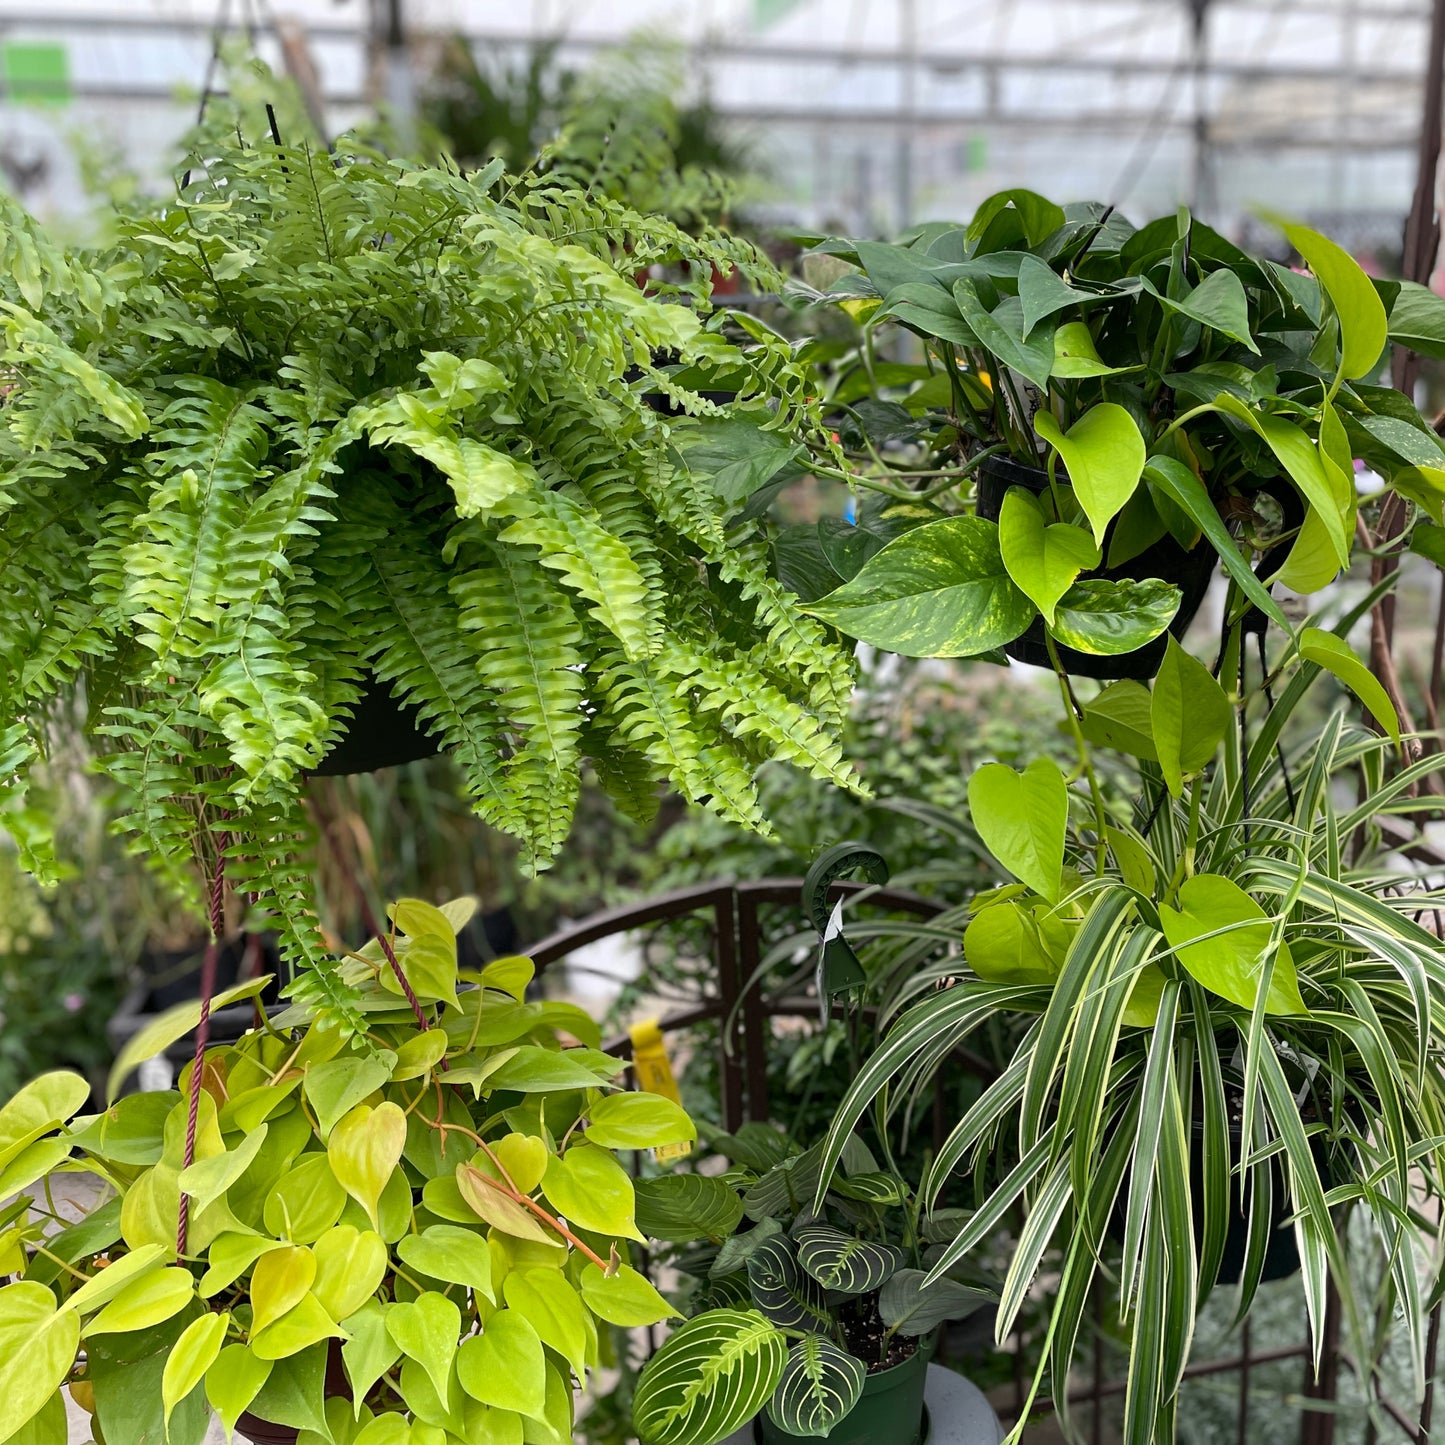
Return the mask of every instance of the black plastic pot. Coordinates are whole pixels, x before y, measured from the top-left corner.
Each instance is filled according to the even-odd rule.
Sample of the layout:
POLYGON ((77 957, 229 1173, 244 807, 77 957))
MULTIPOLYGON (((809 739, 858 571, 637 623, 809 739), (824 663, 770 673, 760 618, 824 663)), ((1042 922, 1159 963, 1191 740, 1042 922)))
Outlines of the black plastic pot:
MULTIPOLYGON (((847 1416, 822 1438, 836 1445, 925 1445, 929 1430, 923 1402, 932 1342, 921 1339, 913 1355, 896 1366, 867 1376, 861 1396, 847 1416)), ((757 1418, 754 1437, 764 1445, 793 1445, 803 1439, 779 1428, 764 1411, 757 1418)))
MULTIPOLYGON (((1180 640, 1196 615, 1207 592, 1218 560, 1212 547, 1202 538, 1192 550, 1186 550, 1169 534, 1118 567, 1104 567, 1080 574, 1081 579, 1126 580, 1162 579, 1181 588, 1181 604, 1167 632, 1180 640)), ((1092 678, 1149 680, 1156 674, 1166 652, 1167 635, 1163 635, 1132 653, 1109 656, 1090 654, 1059 645, 1059 659, 1070 674, 1092 678)), ((1048 492, 1048 472, 999 455, 986 459, 978 469, 976 504, 979 517, 997 522, 1007 491, 1014 486, 1021 486, 1038 496, 1048 492)), ((1038 618, 1022 636, 1005 645, 1004 651, 1015 660, 1047 668, 1051 667, 1042 618, 1038 618)), ((1103 552, 1107 556, 1113 532, 1113 523, 1105 534, 1103 552)), ((1067 481, 1066 475, 1059 469, 1058 480, 1067 481)))
POLYGON ((346 731, 312 772, 311 776, 333 776, 369 772, 436 756, 441 750, 438 738, 423 729, 416 707, 398 703, 388 687, 373 678, 367 681, 346 731))

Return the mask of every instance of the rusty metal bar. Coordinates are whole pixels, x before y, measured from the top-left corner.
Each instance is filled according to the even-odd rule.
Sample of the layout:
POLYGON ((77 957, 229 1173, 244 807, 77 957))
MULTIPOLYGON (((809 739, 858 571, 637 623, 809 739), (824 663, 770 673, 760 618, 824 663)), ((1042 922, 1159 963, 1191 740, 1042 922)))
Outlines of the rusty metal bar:
POLYGON ((1435 1378, 1439 1346, 1442 1310, 1445 1306, 1445 1302, 1435 1304, 1430 1316, 1424 1364, 1425 1389, 1421 1409, 1418 1432, 1416 1437, 1417 1445, 1427 1445, 1432 1422, 1436 1383, 1435 1378))
MULTIPOLYGON (((761 956, 761 926, 758 910, 761 899, 757 894, 739 888, 737 892, 738 938, 742 980, 741 1031, 746 1083, 746 1112, 749 1121, 766 1122, 769 1116, 767 1064, 767 1025, 760 972, 761 956)), ((800 895, 794 894, 795 905, 800 895)))
POLYGON ((1251 1375, 1253 1362, 1252 1347, 1252 1331, 1250 1317, 1246 1314, 1241 1327, 1241 1351, 1239 1373, 1239 1400, 1237 1420, 1237 1445, 1248 1445, 1248 1431, 1250 1404, 1251 1375))
POLYGON ((723 889, 715 902, 715 948, 718 976, 720 1019, 719 1068, 723 1128, 729 1132, 736 1132, 744 1121, 744 1081, 738 1050, 737 1008, 741 992, 737 944, 736 897, 732 889, 723 889))
MULTIPOLYGON (((1307 1354, 1305 1383, 1302 1392, 1304 1399, 1333 1403, 1338 1400, 1339 1341, 1341 1322, 1341 1305, 1334 1279, 1330 1276, 1327 1283, 1320 1355, 1320 1369, 1317 1375, 1314 1370, 1312 1358, 1307 1354)), ((1301 1445, 1334 1445, 1336 1414, 1332 1411, 1311 1409, 1306 1405, 1302 1414, 1300 1439, 1301 1445)))

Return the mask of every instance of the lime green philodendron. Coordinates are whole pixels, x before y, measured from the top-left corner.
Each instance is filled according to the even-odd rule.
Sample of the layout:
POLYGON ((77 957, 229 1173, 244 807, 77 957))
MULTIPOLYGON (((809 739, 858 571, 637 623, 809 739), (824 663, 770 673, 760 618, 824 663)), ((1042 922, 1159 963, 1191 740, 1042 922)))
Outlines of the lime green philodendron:
MULTIPOLYGON (((597 1025, 571 1004, 524 1001, 533 966, 522 958, 496 960, 474 978, 457 974, 455 932, 472 910, 470 899, 438 908, 410 899, 393 907, 399 950, 427 1027, 419 1023, 376 944, 343 964, 368 1018, 365 1037, 349 1041, 301 1006, 203 1059, 191 1164, 185 1165, 190 1071, 177 1091, 121 1095, 102 1113, 78 1116, 89 1088, 72 1073, 45 1074, 0 1108, 0 1192, 20 1195, 0 1219, 0 1322, 0 1438, 64 1445, 64 1385, 93 1412, 96 1442, 199 1445, 213 1409, 231 1432, 243 1414, 299 1430, 301 1445, 444 1445, 495 1439, 564 1445, 572 1439, 573 1385, 598 1364, 599 1323, 636 1327, 665 1320, 674 1311, 627 1259, 636 1241, 633 1182, 612 1151, 693 1139, 691 1120, 670 1100, 621 1088, 624 1061, 599 1052, 597 1025), (98 1177, 101 1197, 78 1220, 59 1210, 67 1182, 83 1173, 98 1177)), ((162 1048, 196 1023, 186 1008, 160 1022, 120 1061, 113 1088, 144 1052, 162 1048)))
MULTIPOLYGON (((634 1396, 632 1420, 643 1445, 714 1445, 764 1410, 777 1427, 793 1437, 826 1437, 857 1405, 869 1373, 901 1364, 945 1320, 965 1318, 993 1296, 974 1281, 924 1275, 940 1237, 920 1227, 918 1195, 891 1169, 882 1169, 859 1138, 850 1139, 842 1157, 843 1168, 817 1200, 823 1146, 800 1149, 769 1125, 754 1123, 710 1141, 733 1165, 721 1176, 673 1173, 637 1184, 638 1224, 652 1239, 681 1246, 675 1266, 697 1281, 694 1313, 646 1364, 634 1396)), ((902 1439, 917 1422, 898 1421, 902 1439)))
MULTIPOLYGON (((1269 577, 1304 593, 1324 586, 1348 563, 1358 507, 1353 459, 1361 458, 1438 525, 1445 505, 1445 447, 1405 397, 1376 383, 1390 343, 1445 351, 1445 301, 1418 287, 1372 280, 1335 243, 1303 226, 1282 225, 1306 269, 1296 270, 1246 253, 1185 212, 1136 228, 1102 205, 1055 206, 1030 192, 1010 191, 986 201, 968 227, 932 222, 897 243, 831 241, 818 248, 855 266, 815 300, 839 300, 865 322, 859 357, 835 368, 832 387, 853 465, 838 472, 825 457, 818 469, 883 494, 886 505, 863 516, 852 546, 825 534, 813 544, 811 611, 846 634, 907 656, 988 656, 1041 624, 1050 643, 1103 657, 1132 653, 1169 628, 1186 594, 1196 606, 1214 554, 1229 574, 1232 611, 1256 606, 1287 632, 1290 625, 1267 589, 1269 577), (904 326, 922 340, 925 362, 915 367, 870 357, 874 332, 882 325, 904 326), (1200 547, 1212 550, 1196 583, 1185 580, 1183 558, 1200 547), (1259 577, 1254 562, 1275 550, 1259 577)), ((789 556, 803 544, 789 533, 789 556)))
MULTIPOLYGON (((1002 1343, 1045 1270, 1049 1327, 1033 1392, 1049 1381, 1056 1406, 1067 1414, 1067 1378, 1091 1294, 1113 1280, 1128 1345, 1127 1445, 1156 1445, 1174 1438, 1178 1397, 1200 1302, 1219 1282, 1239 1283, 1242 1318, 1261 1280, 1289 1270, 1293 1237, 1318 1360, 1330 1280, 1339 1291, 1348 1344, 1362 1372, 1373 1368, 1386 1341, 1343 1256, 1347 1215, 1359 1215, 1383 1255, 1380 1318, 1405 1332, 1421 1388, 1434 1216, 1445 1159, 1445 1088, 1436 1063, 1445 1044, 1445 952, 1427 924, 1445 904, 1445 893, 1396 865, 1375 821, 1383 814, 1427 817, 1434 803, 1418 786, 1445 763, 1438 753, 1401 765, 1397 722, 1385 692, 1342 642, 1378 590, 1328 632, 1306 627, 1273 674, 1280 694, 1246 737, 1254 697, 1229 697, 1207 668, 1172 643, 1154 684, 1116 682, 1079 707, 1063 685, 1080 761, 1068 779, 1052 761, 983 766, 969 783, 970 817, 986 847, 1018 881, 974 899, 958 954, 920 971, 889 999, 894 1022, 841 1104, 822 1154, 820 1192, 833 1179, 858 1124, 877 1110, 900 1121, 923 1099, 951 1052, 982 1028, 1024 1021, 1020 1045, 998 1078, 952 1127, 919 1191, 922 1204, 976 1205, 931 1266, 931 1280, 1007 1228, 1013 1244, 996 1327, 1002 1343), (1341 708, 1298 740, 1287 725, 1326 670, 1364 697, 1386 737, 1349 721, 1341 708), (1110 801, 1094 766, 1097 748, 1127 753, 1138 765, 1138 796, 1129 808, 1110 801)), ((1221 672, 1232 676, 1241 637, 1234 629, 1221 672)))

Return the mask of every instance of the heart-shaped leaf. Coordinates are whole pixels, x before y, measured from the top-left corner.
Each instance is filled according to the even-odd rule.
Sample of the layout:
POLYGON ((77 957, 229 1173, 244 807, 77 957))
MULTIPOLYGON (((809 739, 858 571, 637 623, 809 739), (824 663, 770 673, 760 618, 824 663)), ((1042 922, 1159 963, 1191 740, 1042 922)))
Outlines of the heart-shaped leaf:
POLYGON ((1099 303, 1098 294, 1071 286, 1050 266, 1037 256, 1025 254, 1019 265, 1018 294, 1022 310, 1024 336, 1028 337, 1038 322, 1068 307, 1099 303))
POLYGON ((765 1240, 749 1257, 746 1264, 749 1292, 753 1305, 774 1324, 786 1329, 818 1330, 831 1328, 831 1317, 828 1312, 822 1286, 798 1264, 797 1247, 788 1236, 780 1234, 765 1240))
POLYGON ((212 1244, 208 1254, 209 1267, 200 1282, 199 1292, 203 1298, 212 1297, 230 1286, 266 1252, 288 1247, 285 1241, 235 1233, 226 1233, 218 1237, 212 1244))
POLYGON ((491 1254, 487 1241, 480 1233, 453 1225, 440 1224, 430 1226, 419 1235, 407 1235, 397 1244, 397 1254, 410 1268, 431 1278, 462 1285, 494 1301, 492 1281, 491 1254))
POLYGON ((565 1359, 579 1378, 585 1378, 589 1324, 581 1298, 560 1270, 548 1268, 530 1268, 508 1273, 503 1288, 507 1306, 522 1315, 533 1327, 542 1341, 565 1359))
POLYGON ((1055 603, 1071 588, 1080 571, 1099 565, 1099 549, 1086 531, 1067 523, 1047 524, 1043 506, 1026 488, 1012 487, 1005 496, 999 516, 999 536, 1002 558, 1011 578, 1037 606, 1047 622, 1053 623, 1055 603))
POLYGON ((1052 372, 1054 377, 1062 379, 1076 379, 1114 375, 1141 370, 1142 366, 1112 367, 1106 364, 1099 355, 1088 327, 1084 322, 1070 322, 1059 326, 1053 337, 1054 353, 1052 372))
POLYGON ((1068 811, 1068 791, 1059 769, 1051 760, 1039 758, 1030 763, 1021 775, 1002 763, 990 763, 976 770, 968 782, 970 816, 985 845, 1003 867, 1052 903, 1059 900, 1068 811))
POLYGON ((1050 952, 1031 911, 1016 902, 1005 901, 980 909, 964 931, 963 948, 966 962, 980 978, 1001 983, 1050 985, 1059 977, 1060 965, 1050 952))
POLYGON ((776 1388, 766 1409, 773 1422, 790 1435, 802 1437, 826 1437, 851 1411, 861 1396, 866 1376, 866 1365, 830 1340, 813 1333, 792 1345, 776 1388))
POLYGON ((1095 541, 1102 547, 1106 527, 1136 490, 1146 459, 1145 442, 1131 414, 1120 405, 1104 402, 1091 407, 1065 434, 1052 414, 1043 408, 1034 415, 1035 430, 1060 454, 1068 473, 1069 481, 1093 528, 1095 541))
POLYGON ((425 1291, 414 1301, 393 1304, 385 1317, 387 1330, 396 1346, 425 1369, 441 1400, 447 1400, 452 1365, 461 1332, 461 1317, 459 1308, 452 1300, 439 1292, 425 1291))
POLYGON ((1006 297, 991 313, 985 306, 973 282, 964 278, 955 282, 953 289, 954 299, 965 322, 997 363, 1020 373, 1041 389, 1047 387, 1052 365, 1053 348, 1051 327, 1037 328, 1025 339, 1023 306, 1017 297, 1006 297))
POLYGON ((1333 241, 1306 227, 1288 224, 1283 227, 1286 235, 1329 295, 1339 321, 1341 340, 1341 374, 1346 381, 1365 377, 1378 365, 1388 337, 1388 319, 1380 295, 1368 276, 1354 259, 1333 241))
POLYGON ((268 1194, 263 1211, 263 1222, 268 1232, 296 1243, 311 1243, 336 1223, 346 1205, 347 1195, 333 1171, 327 1154, 311 1153, 303 1156, 268 1194))
POLYGON ((395 1306, 371 1299, 348 1318, 347 1327, 350 1337, 342 1346, 342 1354, 357 1418, 363 1401, 377 1381, 392 1367, 402 1352, 387 1330, 387 1315, 395 1306))
POLYGON ((308 1293, 286 1314, 259 1331, 253 1331, 250 1343, 252 1351, 258 1358, 278 1360, 294 1356, 319 1342, 333 1338, 345 1338, 346 1332, 339 1327, 314 1295, 308 1293))
POLYGON ((568 1222, 601 1234, 622 1236, 644 1242, 644 1236, 638 1231, 634 1216, 635 1206, 633 1181, 610 1153, 591 1144, 574 1144, 562 1155, 554 1155, 549 1160, 543 1186, 546 1196, 568 1222))
POLYGON ((1016 638, 1028 627, 1036 608, 1009 576, 1000 551, 997 525, 980 517, 949 517, 911 529, 870 558, 855 577, 806 609, 850 636, 904 656, 966 657, 989 652, 1016 638))
POLYGON ((56 1308, 55 1297, 47 1287, 31 1281, 21 1281, 0 1288, 0 1439, 9 1439, 39 1413, 66 1378, 75 1362, 80 1335, 80 1316, 73 1310, 56 1308))
POLYGON ((205 1392, 210 1403, 220 1416, 228 1435, 234 1430, 238 1419, 249 1407, 271 1373, 274 1361, 258 1359, 245 1345, 233 1344, 223 1348, 205 1375, 205 1392))
POLYGON ((386 1051, 375 1055, 337 1059, 317 1065, 307 1071, 303 1087, 307 1099, 317 1116, 318 1131, 323 1140, 328 1137, 338 1120, 382 1087, 390 1079, 397 1055, 386 1051))
POLYGON ((471 1165, 460 1165, 454 1178, 462 1199, 475 1215, 505 1234, 544 1243, 551 1242, 551 1237, 535 1214, 516 1201, 502 1185, 471 1165))
POLYGON ((1138 580, 1090 579, 1074 583, 1059 601, 1051 631, 1057 640, 1078 651, 1093 655, 1112 656, 1130 653, 1159 637, 1168 627, 1179 609, 1181 593, 1178 587, 1155 577, 1138 580))
POLYGON ((0 1108, 0 1169, 4 1168, 26 1147, 71 1118, 85 1104, 90 1092, 88 1083, 77 1073, 62 1070, 43 1074, 26 1084, 0 1108))
POLYGON ((498 1164, 518 1191, 530 1195, 541 1182, 546 1172, 549 1152, 544 1140, 534 1135, 511 1132, 491 1145, 498 1164))
POLYGON ((1232 711, 1227 696, 1207 668, 1170 638, 1153 690, 1150 717, 1152 735, 1163 778, 1174 797, 1182 796, 1184 779, 1206 768, 1232 722, 1232 711))
POLYGON ((1302 1015, 1308 1012, 1300 995, 1295 965, 1287 944, 1281 939, 1274 949, 1274 926, 1264 910, 1231 879, 1205 872, 1186 879, 1179 889, 1179 909, 1160 903, 1159 912, 1164 934, 1184 967, 1210 991, 1246 1010, 1253 1010, 1263 973, 1273 951, 1273 965, 1265 1012, 1276 1015, 1302 1015))
POLYGON ((310 1290, 333 1319, 342 1323, 366 1302, 380 1286, 388 1267, 386 1244, 378 1234, 349 1225, 338 1225, 321 1236, 312 1247, 317 1270, 310 1290))
POLYGON ((357 1105, 334 1128, 327 1144, 327 1155, 333 1174, 344 1190, 362 1206, 375 1228, 380 1228, 377 1208, 382 1192, 399 1163, 406 1143, 406 1116, 398 1105, 387 1101, 373 1109, 367 1105, 357 1105))
POLYGON ((1300 655, 1304 660, 1321 666, 1343 682, 1367 708, 1393 740, 1398 743, 1401 737, 1398 714, 1385 689, 1376 677, 1356 655, 1347 642, 1334 634, 1318 628, 1305 628, 1300 637, 1300 655))
POLYGON ((131 1332, 150 1328, 178 1314, 195 1295, 193 1278, 187 1269, 176 1266, 144 1274, 130 1283, 86 1325, 83 1333, 87 1336, 109 1333, 131 1332))
POLYGON ((533 1418, 540 1417, 545 1409, 545 1359, 542 1343, 535 1329, 518 1311, 504 1307, 487 1319, 480 1337, 473 1335, 462 1341, 457 1354, 457 1371, 463 1389, 478 1402, 533 1418))
POLYGON ((655 1325, 678 1314, 648 1279, 630 1266, 620 1265, 616 1274, 609 1276, 596 1265, 588 1263, 581 1272, 580 1287, 583 1301, 596 1317, 624 1329, 655 1325))
POLYGON ((598 1099, 588 1110, 587 1138, 593 1143, 608 1149, 642 1149, 697 1139, 696 1127, 680 1105, 658 1094, 642 1091, 606 1095, 598 1099))
POLYGON ((967 1287, 945 1276, 926 1285, 927 1273, 922 1270, 905 1268, 896 1272, 883 1287, 878 1300, 879 1313, 885 1325, 903 1335, 915 1337, 924 1335, 945 1321, 965 1318, 993 1298, 988 1293, 967 1287))
POLYGON ((1153 737, 1151 716, 1152 700, 1149 689, 1139 682, 1126 679, 1112 683, 1085 706, 1080 728, 1086 739, 1096 745, 1109 747, 1151 761, 1157 761, 1158 756, 1153 737))
POLYGON ((69 1306, 82 1314, 93 1312, 114 1298, 133 1281, 143 1275, 159 1271, 167 1252, 161 1245, 151 1244, 122 1255, 103 1269, 99 1270, 68 1299, 69 1306))
POLYGON ((207 1313, 200 1316, 187 1326, 167 1358, 162 1377, 162 1397, 166 1429, 176 1406, 200 1385, 220 1354, 230 1317, 228 1313, 214 1314, 207 1313))
POLYGON ((250 1295, 253 1309, 252 1332, 258 1332, 293 1308, 309 1291, 317 1273, 317 1260, 311 1249, 305 1246, 289 1246, 263 1254, 257 1261, 252 1277, 250 1295))

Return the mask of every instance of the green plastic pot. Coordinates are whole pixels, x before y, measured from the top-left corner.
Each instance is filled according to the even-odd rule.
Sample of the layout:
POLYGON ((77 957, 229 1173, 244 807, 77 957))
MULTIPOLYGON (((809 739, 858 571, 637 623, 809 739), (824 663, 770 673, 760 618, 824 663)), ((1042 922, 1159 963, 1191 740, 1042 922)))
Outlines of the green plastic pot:
MULTIPOLYGON (((925 1387, 933 1340, 923 1339, 911 1357, 896 1366, 867 1376, 860 1398, 848 1415, 823 1438, 835 1445, 925 1445, 928 1431, 924 1405, 925 1387)), ((758 1416, 757 1438, 764 1445, 792 1445, 805 1439, 778 1428, 765 1411, 758 1416)))

